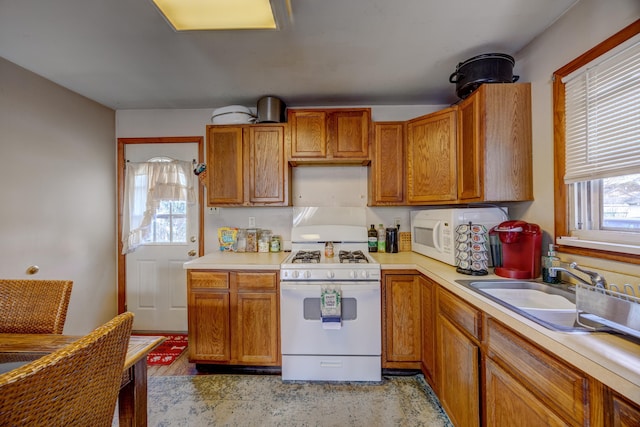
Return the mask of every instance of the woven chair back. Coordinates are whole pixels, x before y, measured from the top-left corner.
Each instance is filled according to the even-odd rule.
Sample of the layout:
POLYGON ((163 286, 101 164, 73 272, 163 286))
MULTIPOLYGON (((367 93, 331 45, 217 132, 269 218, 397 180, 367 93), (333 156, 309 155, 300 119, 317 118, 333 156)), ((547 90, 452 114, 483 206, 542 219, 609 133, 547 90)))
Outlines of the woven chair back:
POLYGON ((65 322, 72 288, 72 281, 54 280, 40 280, 0 279, 0 333, 53 333, 62 334, 65 322))
POLYGON ((124 364, 133 322, 133 314, 127 312, 118 316, 77 341, 30 363, 0 375, 0 426, 111 426, 123 374, 124 364))

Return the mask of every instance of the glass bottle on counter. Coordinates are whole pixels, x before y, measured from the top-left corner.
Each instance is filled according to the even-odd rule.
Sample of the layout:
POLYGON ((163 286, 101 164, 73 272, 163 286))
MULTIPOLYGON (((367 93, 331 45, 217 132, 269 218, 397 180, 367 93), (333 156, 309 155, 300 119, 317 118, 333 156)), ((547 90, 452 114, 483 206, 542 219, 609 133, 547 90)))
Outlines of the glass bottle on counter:
POLYGON ((377 252, 378 244, 378 234, 375 228, 374 224, 371 224, 370 228, 368 231, 368 252, 377 252))
POLYGON ((280 236, 276 235, 273 235, 271 239, 270 246, 270 252, 280 252, 281 250, 281 240, 280 236))
POLYGON ((543 256, 541 261, 542 267, 542 278, 545 283, 555 284, 560 283, 560 274, 556 273, 555 277, 551 277, 549 270, 552 267, 560 267, 560 258, 556 256, 556 246, 553 244, 549 244, 549 251, 547 252, 547 256, 543 256))
POLYGON ((377 251, 381 253, 385 252, 386 238, 386 232, 385 228, 383 224, 379 224, 379 227, 377 231, 378 235, 377 240, 378 247, 377 245, 377 251))

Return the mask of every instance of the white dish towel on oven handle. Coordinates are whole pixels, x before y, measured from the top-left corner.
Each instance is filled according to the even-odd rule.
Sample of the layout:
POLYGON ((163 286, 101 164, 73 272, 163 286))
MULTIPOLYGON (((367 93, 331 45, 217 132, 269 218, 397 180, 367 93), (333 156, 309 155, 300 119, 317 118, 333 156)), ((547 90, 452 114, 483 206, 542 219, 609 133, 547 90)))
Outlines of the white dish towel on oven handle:
POLYGON ((341 313, 341 291, 339 286, 335 285, 322 285, 321 290, 320 305, 321 303, 321 311, 322 329, 341 329, 342 324, 341 313))

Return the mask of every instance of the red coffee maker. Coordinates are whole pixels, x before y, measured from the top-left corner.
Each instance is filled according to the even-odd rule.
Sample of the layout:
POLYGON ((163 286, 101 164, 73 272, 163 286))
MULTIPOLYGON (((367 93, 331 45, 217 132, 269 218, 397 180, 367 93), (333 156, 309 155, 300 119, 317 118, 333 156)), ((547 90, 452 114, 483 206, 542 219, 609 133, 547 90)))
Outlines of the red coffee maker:
POLYGON ((511 220, 502 223, 492 229, 491 232, 496 232, 500 239, 502 251, 502 266, 495 266, 495 274, 503 277, 517 279, 532 279, 537 277, 540 272, 541 250, 542 233, 539 225, 528 223, 523 221, 511 220))

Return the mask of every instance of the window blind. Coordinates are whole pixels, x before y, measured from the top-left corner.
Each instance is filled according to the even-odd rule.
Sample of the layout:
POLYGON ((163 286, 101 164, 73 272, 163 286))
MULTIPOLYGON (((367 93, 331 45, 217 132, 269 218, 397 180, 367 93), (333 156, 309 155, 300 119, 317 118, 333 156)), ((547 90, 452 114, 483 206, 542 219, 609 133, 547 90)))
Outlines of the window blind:
POLYGON ((631 45, 604 60, 597 61, 563 79, 565 86, 566 145, 565 184, 637 173, 640 173, 640 41, 636 40, 631 45))

